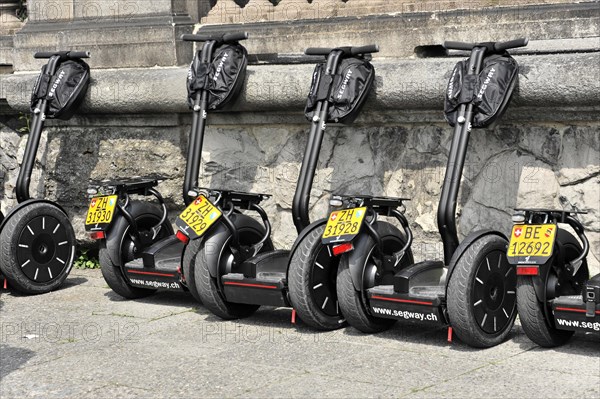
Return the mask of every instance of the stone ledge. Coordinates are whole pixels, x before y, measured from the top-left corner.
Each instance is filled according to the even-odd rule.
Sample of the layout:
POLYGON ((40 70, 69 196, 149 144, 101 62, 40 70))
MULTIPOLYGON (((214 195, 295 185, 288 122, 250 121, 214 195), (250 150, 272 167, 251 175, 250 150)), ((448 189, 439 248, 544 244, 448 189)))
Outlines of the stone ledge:
MULTIPOLYGON (((127 114, 138 113, 172 113, 187 112, 185 80, 188 68, 172 67, 173 68, 96 69, 92 70, 93 82, 82 112, 127 114)), ((514 94, 513 107, 561 107, 596 106, 600 103, 600 83, 598 65, 600 52, 579 54, 527 55, 515 57, 521 67, 519 90, 514 94)), ((440 109, 448 76, 458 58, 445 58, 404 60, 374 59, 377 72, 376 89, 367 105, 367 110, 423 110, 440 109)), ((238 102, 233 106, 232 111, 279 111, 303 109, 313 68, 312 64, 294 65, 257 65, 249 67, 246 84, 238 102)), ((19 73, 11 75, 0 76, 0 98, 6 98, 11 107, 20 111, 28 110, 30 92, 36 73, 19 73)))
MULTIPOLYGON (((245 42, 249 52, 253 54, 293 51, 299 52, 308 47, 329 47, 333 45, 358 45, 377 43, 382 47, 378 57, 403 58, 413 57, 416 46, 441 44, 445 40, 472 42, 494 40, 506 40, 518 37, 527 37, 537 40, 580 39, 600 36, 600 9, 597 2, 587 2, 563 4, 536 4, 482 8, 481 2, 455 2, 464 9, 431 12, 418 6, 421 2, 414 2, 416 6, 412 12, 361 16, 341 16, 326 18, 317 14, 314 19, 306 19, 260 22, 252 19, 232 20, 224 19, 215 25, 202 24, 198 32, 211 33, 244 29, 249 33, 251 39, 245 42)), ((286 8, 284 1, 278 7, 286 8)), ((349 2, 350 8, 354 8, 354 2, 349 2)), ((396 3, 397 11, 402 9, 396 3)))

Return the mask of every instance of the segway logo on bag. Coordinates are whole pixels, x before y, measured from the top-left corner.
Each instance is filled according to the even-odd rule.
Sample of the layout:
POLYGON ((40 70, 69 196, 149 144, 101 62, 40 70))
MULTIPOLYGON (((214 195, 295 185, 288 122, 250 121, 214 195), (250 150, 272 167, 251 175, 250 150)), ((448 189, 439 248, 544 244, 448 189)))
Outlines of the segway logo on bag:
POLYGON ((455 79, 457 72, 457 68, 455 68, 455 69, 448 84, 447 94, 448 98, 452 98, 453 96, 453 88, 455 79))
POLYGON ((345 77, 341 87, 340 88, 338 92, 337 98, 338 100, 342 99, 343 96, 347 88, 349 82, 353 73, 352 70, 349 70, 345 77))
POLYGON ((216 70, 215 75, 213 78, 213 81, 217 81, 229 56, 229 54, 227 53, 225 53, 220 62, 216 70))
POLYGON ((64 77, 65 73, 65 71, 61 71, 57 79, 53 85, 52 86, 48 95, 49 98, 54 97, 55 92, 64 77))
POLYGON ((481 100, 483 96, 496 71, 495 68, 492 68, 488 74, 479 92, 477 97, 481 100))
POLYGON ((193 70, 192 72, 193 65, 193 61, 190 65, 189 69, 188 70, 187 79, 188 81, 192 81, 193 77, 193 70))

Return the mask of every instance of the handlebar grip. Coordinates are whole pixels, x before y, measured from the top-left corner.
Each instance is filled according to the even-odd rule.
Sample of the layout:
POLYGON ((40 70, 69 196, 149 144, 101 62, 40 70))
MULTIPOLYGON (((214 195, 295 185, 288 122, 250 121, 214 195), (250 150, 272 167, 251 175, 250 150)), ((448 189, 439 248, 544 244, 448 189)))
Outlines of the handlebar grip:
POLYGON ((186 41, 192 41, 201 42, 205 41, 214 40, 214 38, 208 35, 187 34, 183 34, 181 37, 181 40, 186 41))
POLYGON ((317 55, 315 56, 321 55, 328 56, 330 52, 334 50, 333 48, 307 48, 305 51, 305 55, 317 55))
POLYGON ((476 44, 472 43, 461 42, 451 41, 445 41, 443 45, 445 49, 465 50, 469 51, 473 49, 474 48, 476 44))
POLYGON ((379 52, 379 46, 374 44, 370 45, 355 47, 351 47, 329 48, 307 48, 305 51, 305 55, 321 55, 326 56, 330 54, 333 50, 339 50, 343 52, 347 55, 355 55, 379 52))
POLYGON ((66 59, 75 59, 90 58, 90 52, 86 51, 55 51, 53 52, 38 52, 34 54, 34 58, 39 59, 48 59, 54 56, 59 56, 66 59))
POLYGON ((50 58, 55 55, 60 55, 60 53, 58 52, 38 52, 34 54, 34 58, 37 59, 45 59, 50 58))
POLYGON ((181 40, 185 41, 204 42, 208 41, 225 42, 232 42, 242 40, 247 40, 248 36, 247 32, 234 32, 236 33, 218 34, 184 34, 181 36, 181 40))
POLYGON ((224 34, 222 40, 225 42, 230 42, 244 40, 248 39, 248 33, 246 32, 237 32, 233 33, 230 33, 224 34))
POLYGON ((67 54, 67 56, 68 58, 73 59, 77 59, 90 58, 90 52, 88 51, 72 51, 67 54))
POLYGON ((508 49, 522 47, 528 46, 527 45, 530 39, 526 38, 518 38, 520 39, 509 40, 511 41, 501 42, 495 43, 494 48, 495 51, 500 52, 508 49))
POLYGON ((379 46, 375 44, 371 44, 373 45, 368 45, 357 47, 352 47, 351 50, 351 54, 354 55, 364 54, 371 53, 375 53, 379 52, 379 46))

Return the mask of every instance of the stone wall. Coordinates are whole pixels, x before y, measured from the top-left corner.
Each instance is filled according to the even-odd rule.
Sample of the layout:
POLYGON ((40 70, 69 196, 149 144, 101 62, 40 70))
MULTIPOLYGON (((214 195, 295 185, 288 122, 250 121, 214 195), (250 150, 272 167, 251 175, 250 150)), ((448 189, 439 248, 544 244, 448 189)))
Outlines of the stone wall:
MULTIPOLYGON (((313 66, 310 60, 289 57, 283 53, 300 53, 305 46, 378 42, 383 51, 373 59, 378 73, 376 87, 361 117, 350 127, 331 126, 327 131, 312 195, 312 217, 324 216, 330 193, 367 193, 411 197, 405 208, 417 237, 414 248, 417 259, 442 257, 435 216, 452 131, 441 116, 445 82, 457 57, 419 58, 414 51, 416 46, 440 44, 444 39, 469 40, 507 38, 526 33, 533 40, 527 50, 516 51, 521 70, 520 86, 509 110, 496 128, 473 131, 459 201, 459 230, 462 236, 476 228, 491 227, 507 232, 511 225, 510 216, 515 205, 564 206, 563 197, 589 214, 581 216, 592 244, 591 269, 599 269, 600 245, 600 87, 598 11, 588 4, 503 7, 501 20, 494 8, 479 11, 477 7, 499 2, 462 2, 471 8, 468 13, 455 11, 458 2, 375 1, 366 3, 334 1, 295 2, 306 12, 328 9, 327 19, 309 22, 285 20, 277 10, 293 2, 249 1, 243 9, 233 0, 176 2, 156 0, 156 4, 179 8, 157 9, 154 16, 138 14, 135 21, 142 25, 158 15, 172 22, 175 11, 186 30, 199 20, 201 32, 231 29, 250 31, 247 48, 258 57, 252 60, 245 89, 232 111, 210 115, 203 154, 202 185, 273 193, 266 205, 274 226, 274 239, 280 247, 290 246, 294 238, 290 204, 309 125, 301 113, 313 66), (218 7, 228 5, 239 14, 259 4, 269 18, 249 21, 240 26, 220 26, 226 16, 218 7), (444 9, 411 9, 409 5, 432 8, 434 3, 444 9), (489 26, 484 33, 473 26, 489 26)), ((31 193, 58 200, 70 213, 80 240, 86 240, 82 227, 86 204, 85 191, 89 179, 160 173, 168 178, 160 185, 174 214, 181 206, 181 184, 191 119, 185 103, 185 65, 190 56, 182 50, 167 55, 153 68, 153 58, 133 53, 132 59, 110 56, 115 50, 127 52, 115 33, 87 48, 89 36, 64 38, 63 44, 92 50, 93 84, 81 114, 69 122, 50 122, 43 137, 31 193)), ((15 75, 0 77, 0 98, 6 98, 13 109, 25 111, 32 79, 41 62, 31 60, 35 35, 45 29, 39 50, 54 43, 58 22, 36 20, 16 36, 15 75)), ((2 211, 14 205, 14 184, 26 137, 2 126, 0 141, 0 160, 7 179, 0 186, 2 211)), ((163 26, 159 45, 166 48, 184 28, 163 26)), ((71 23, 76 32, 83 32, 75 9, 71 23)))

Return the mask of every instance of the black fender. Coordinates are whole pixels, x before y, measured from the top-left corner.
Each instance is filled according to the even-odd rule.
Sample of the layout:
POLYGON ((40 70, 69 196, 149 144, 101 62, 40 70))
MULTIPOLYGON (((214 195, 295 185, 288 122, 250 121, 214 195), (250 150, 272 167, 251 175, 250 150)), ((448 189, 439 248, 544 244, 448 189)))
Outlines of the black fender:
MULTIPOLYGON (((363 290, 364 263, 363 265, 364 258, 363 254, 367 252, 372 244, 371 243, 372 237, 363 229, 352 241, 354 249, 350 252, 347 255, 349 270, 354 287, 358 292, 363 290)), ((406 260, 407 258, 412 265, 413 262, 413 257, 412 252, 409 247, 404 256, 406 260)), ((398 236, 404 243, 406 239, 400 230, 395 226, 388 222, 385 222, 398 231, 398 236)), ((381 222, 376 222, 371 226, 377 230, 376 224, 381 222)), ((381 240, 390 235, 380 235, 381 240)))
POLYGON ((314 229, 318 227, 326 224, 329 218, 322 218, 312 223, 302 230, 294 242, 292 247, 290 253, 288 260, 288 264, 286 272, 286 277, 289 270, 289 264, 293 256, 299 245, 304 239, 307 235, 311 233, 314 229))
MULTIPOLYGON (((558 228, 555 238, 555 245, 554 252, 548 261, 542 265, 539 265, 539 272, 538 276, 532 276, 532 280, 537 299, 541 303, 546 303, 548 299, 548 293, 550 273, 554 264, 559 268, 565 268, 567 264, 567 260, 565 258, 565 250, 563 249, 566 244, 573 239, 577 243, 577 239, 565 229, 558 228)), ((587 267, 587 263, 585 260, 581 267, 587 267)), ((581 251, 581 245, 577 244, 581 251)))
POLYGON ((488 235, 495 235, 500 237, 504 239, 508 242, 508 238, 501 232, 489 229, 477 230, 479 231, 472 232, 463 240, 454 252, 454 253, 447 268, 447 272, 445 282, 445 286, 446 294, 447 296, 448 283, 456 265, 468 247, 481 238, 488 235))
MULTIPOLYGON (((109 257, 114 265, 118 265, 122 267, 121 262, 121 248, 125 235, 127 232, 130 225, 124 216, 120 212, 116 213, 112 222, 105 234, 105 240, 100 245, 107 249, 109 257)), ((134 220, 147 213, 142 213, 140 208, 143 203, 136 201, 132 201, 128 207, 128 212, 130 213, 134 220)), ((172 236, 173 232, 172 226, 167 221, 163 225, 172 236)), ((160 219, 162 214, 162 210, 161 213, 152 214, 160 219)))
POLYGON ((354 246, 354 250, 348 255, 348 264, 351 277, 355 290, 360 291, 363 289, 362 285, 364 270, 364 265, 358 260, 362 259, 362 256, 355 256, 355 255, 363 253, 369 249, 370 245, 370 236, 363 231, 355 238, 352 242, 354 246))
POLYGON ((542 265, 538 265, 539 269, 538 276, 532 276, 532 280, 537 299, 541 303, 546 303, 548 280, 550 275, 551 267, 554 262, 556 255, 553 255, 547 262, 542 265))
POLYGON ((57 208, 67 216, 68 215, 64 208, 58 204, 52 201, 44 199, 30 199, 20 203, 9 211, 5 217, 3 218, 0 217, 0 232, 4 226, 9 219, 19 210, 25 207, 35 203, 46 203, 53 206, 57 208))
MULTIPOLYGON (((228 242, 232 236, 230 231, 221 220, 210 230, 208 235, 204 236, 204 241, 202 245, 206 248, 206 261, 211 277, 215 278, 219 277, 218 262, 224 247, 228 242)), ((255 219, 249 216, 241 214, 234 213, 228 218, 240 232, 246 229, 254 229, 264 233, 264 228, 262 224, 255 219)), ((269 239, 264 245, 269 249, 273 249, 269 239)))

